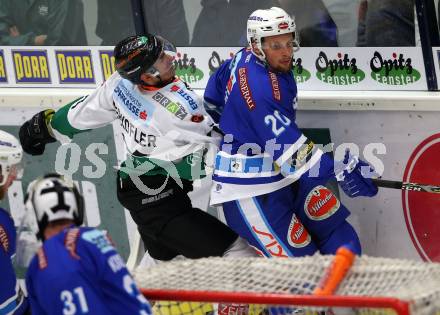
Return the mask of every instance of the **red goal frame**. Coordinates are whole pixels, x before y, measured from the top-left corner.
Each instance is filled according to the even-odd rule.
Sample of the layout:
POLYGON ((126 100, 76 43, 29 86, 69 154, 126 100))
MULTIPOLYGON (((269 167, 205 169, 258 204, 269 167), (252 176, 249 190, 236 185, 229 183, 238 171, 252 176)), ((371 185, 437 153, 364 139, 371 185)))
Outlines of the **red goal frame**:
POLYGON ((344 296, 333 296, 299 295, 279 294, 227 292, 205 291, 166 290, 149 289, 140 288, 141 292, 147 299, 154 300, 182 301, 218 303, 219 302, 259 304, 289 305, 306 306, 350 307, 383 308, 389 308, 395 310, 398 315, 410 315, 410 311, 409 302, 395 298, 387 297, 344 296))

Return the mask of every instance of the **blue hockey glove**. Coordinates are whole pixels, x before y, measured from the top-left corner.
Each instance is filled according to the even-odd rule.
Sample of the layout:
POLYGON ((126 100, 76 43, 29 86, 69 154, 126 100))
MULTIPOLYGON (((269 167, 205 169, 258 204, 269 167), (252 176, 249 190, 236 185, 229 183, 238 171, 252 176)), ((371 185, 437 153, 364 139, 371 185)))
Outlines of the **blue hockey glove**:
POLYGON ((343 162, 336 163, 335 168, 336 179, 338 180, 340 186, 348 196, 352 198, 360 196, 372 197, 376 195, 378 191, 378 187, 371 179, 374 175, 374 169, 367 163, 361 160, 356 156, 351 155, 349 150, 347 150, 343 162))

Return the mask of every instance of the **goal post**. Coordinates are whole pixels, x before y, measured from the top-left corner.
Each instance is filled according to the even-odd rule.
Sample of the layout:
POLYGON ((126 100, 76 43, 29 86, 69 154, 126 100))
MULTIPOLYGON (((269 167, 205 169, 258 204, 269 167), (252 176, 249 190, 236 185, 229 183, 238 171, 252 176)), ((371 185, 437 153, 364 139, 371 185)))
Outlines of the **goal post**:
MULTIPOLYGON (((146 289, 142 288, 141 291, 149 300, 156 301, 194 302, 215 303, 226 303, 241 304, 262 305, 266 308, 284 306, 296 308, 307 307, 311 307, 311 310, 316 309, 323 309, 335 307, 357 309, 377 309, 375 313, 378 314, 378 309, 390 310, 394 310, 395 314, 406 315, 410 314, 409 302, 400 300, 396 298, 378 297, 346 296, 327 296, 299 295, 258 293, 226 292, 169 290, 146 289)), ((384 313, 390 314, 389 310, 384 313)))
MULTIPOLYGON (((164 263, 148 268, 135 269, 134 276, 145 296, 151 301, 157 301, 154 307, 155 313, 163 315, 187 315, 192 314, 203 315, 214 311, 216 305, 249 305, 249 315, 276 314, 293 314, 300 310, 311 312, 318 312, 344 308, 345 313, 366 314, 409 314, 413 315, 440 314, 440 264, 364 256, 357 257, 337 287, 333 295, 314 295, 315 290, 319 287, 335 260, 335 256, 317 254, 313 256, 289 259, 283 258, 207 258, 195 260, 181 260, 164 263)), ((246 315, 243 311, 234 313, 229 311, 228 315, 246 315)))

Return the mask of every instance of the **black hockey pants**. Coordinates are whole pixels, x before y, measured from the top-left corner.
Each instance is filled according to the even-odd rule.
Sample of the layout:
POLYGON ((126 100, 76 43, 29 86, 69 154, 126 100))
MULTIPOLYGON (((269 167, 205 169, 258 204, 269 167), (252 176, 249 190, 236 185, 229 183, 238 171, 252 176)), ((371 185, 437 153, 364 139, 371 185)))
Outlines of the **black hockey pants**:
MULTIPOLYGON (((121 204, 130 211, 131 216, 136 223, 145 247, 153 258, 160 260, 170 260, 179 254, 189 258, 199 258, 213 256, 221 256, 228 247, 237 239, 238 235, 224 224, 209 214, 199 209, 193 208, 187 193, 192 190, 192 182, 182 179, 183 189, 171 178, 168 178, 168 182, 162 190, 154 195, 147 195, 141 192, 129 178, 121 179, 118 171, 117 182, 117 195, 121 204)), ((162 186, 166 179, 164 175, 139 176, 144 185, 150 189, 156 189, 162 186)))

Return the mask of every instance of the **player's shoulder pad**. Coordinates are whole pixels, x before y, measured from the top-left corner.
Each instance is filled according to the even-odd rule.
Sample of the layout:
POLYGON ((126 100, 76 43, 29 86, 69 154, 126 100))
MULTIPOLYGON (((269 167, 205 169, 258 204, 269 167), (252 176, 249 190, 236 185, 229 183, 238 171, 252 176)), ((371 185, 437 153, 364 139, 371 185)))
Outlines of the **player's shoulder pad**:
POLYGON ((115 249, 111 240, 106 231, 100 230, 93 228, 81 228, 81 235, 80 237, 81 241, 87 243, 85 244, 90 244, 98 248, 101 253, 105 254, 111 251, 115 251, 115 249))

